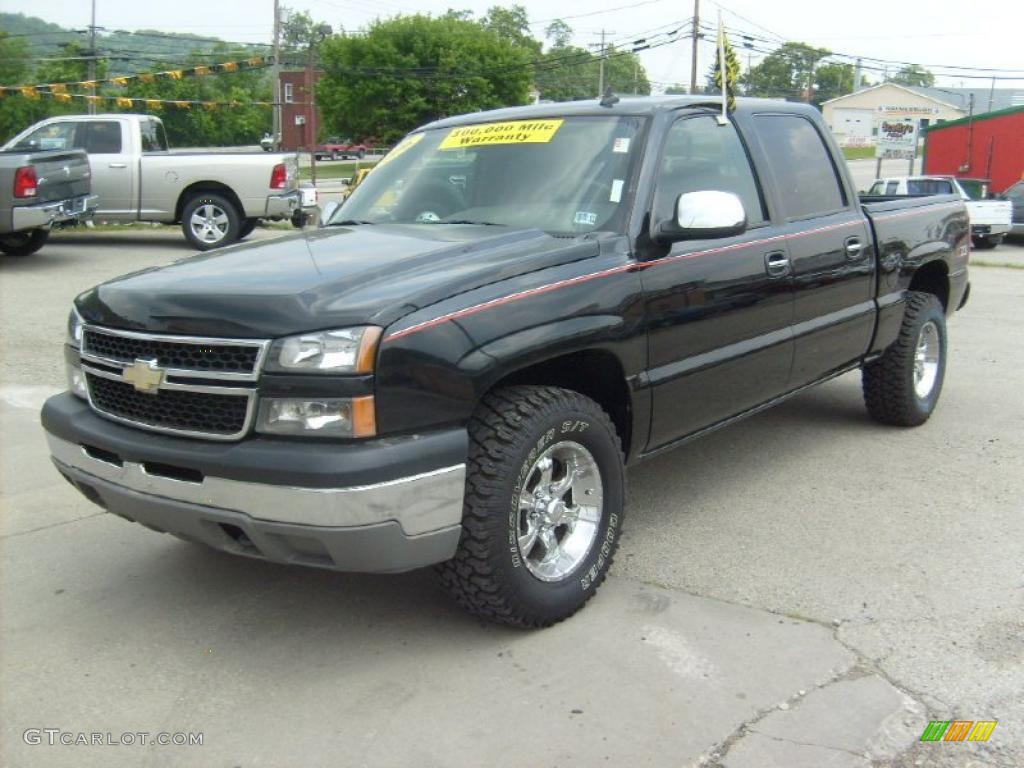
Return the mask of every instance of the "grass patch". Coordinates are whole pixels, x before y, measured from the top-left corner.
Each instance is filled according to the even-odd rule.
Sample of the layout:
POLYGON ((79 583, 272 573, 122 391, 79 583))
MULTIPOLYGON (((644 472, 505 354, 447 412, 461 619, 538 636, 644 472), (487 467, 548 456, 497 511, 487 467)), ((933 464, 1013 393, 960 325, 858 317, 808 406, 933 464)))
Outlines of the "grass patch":
POLYGON ((969 262, 971 267, 992 267, 1024 270, 1024 263, 999 262, 979 261, 973 259, 969 262))
MULTIPOLYGON (((356 170, 358 164, 355 162, 338 162, 330 161, 328 162, 318 162, 316 166, 316 176, 318 180, 325 179, 332 179, 347 178, 353 176, 356 170)), ((311 170, 309 165, 302 165, 299 170, 299 180, 311 180, 311 170)))

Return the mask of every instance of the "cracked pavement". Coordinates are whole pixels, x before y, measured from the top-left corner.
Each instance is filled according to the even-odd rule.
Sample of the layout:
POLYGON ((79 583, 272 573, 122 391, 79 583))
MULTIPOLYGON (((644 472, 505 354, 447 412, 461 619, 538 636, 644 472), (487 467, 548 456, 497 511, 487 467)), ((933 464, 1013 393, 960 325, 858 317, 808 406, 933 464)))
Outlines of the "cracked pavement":
POLYGON ((75 293, 106 277, 189 255, 177 231, 105 234, 60 234, 35 258, 0 263, 0 764, 12 765, 392 766, 668 766, 714 768, 829 766, 999 768, 1024 765, 1024 407, 1019 394, 1024 348, 1016 317, 1024 297, 1024 270, 976 268, 970 305, 950 322, 950 362, 940 410, 922 429, 891 430, 867 421, 854 374, 631 470, 625 534, 611 577, 583 613, 547 631, 521 632, 481 624, 452 606, 427 571, 384 578, 276 566, 208 551, 99 512, 59 478, 48 462, 36 413, 43 397, 62 386, 60 346, 67 306, 75 293), (203 732, 202 747, 26 745, 26 728, 59 728, 71 732, 203 732), (918 742, 930 719, 999 720, 987 744, 918 742))

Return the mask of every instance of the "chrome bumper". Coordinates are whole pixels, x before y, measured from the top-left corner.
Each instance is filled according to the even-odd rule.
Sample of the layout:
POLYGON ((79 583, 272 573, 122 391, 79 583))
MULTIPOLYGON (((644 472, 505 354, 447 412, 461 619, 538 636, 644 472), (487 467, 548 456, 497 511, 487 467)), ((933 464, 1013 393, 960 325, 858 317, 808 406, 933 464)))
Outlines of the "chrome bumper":
POLYGON ((87 452, 85 448, 47 433, 47 438, 54 463, 60 472, 92 501, 118 515, 154 528, 239 554, 342 570, 389 572, 408 570, 451 558, 460 537, 465 473, 465 464, 367 486, 322 489, 271 485, 206 476, 194 481, 158 474, 161 468, 127 461, 118 464, 87 452))
POLYGON ((48 228, 55 223, 83 218, 93 215, 97 206, 98 198, 95 194, 79 197, 27 206, 17 206, 12 209, 12 231, 20 231, 32 229, 48 228))
POLYGON ((290 218, 298 211, 309 209, 316 207, 315 196, 313 202, 307 202, 301 189, 295 189, 279 195, 272 195, 267 198, 265 210, 265 218, 275 219, 290 218))

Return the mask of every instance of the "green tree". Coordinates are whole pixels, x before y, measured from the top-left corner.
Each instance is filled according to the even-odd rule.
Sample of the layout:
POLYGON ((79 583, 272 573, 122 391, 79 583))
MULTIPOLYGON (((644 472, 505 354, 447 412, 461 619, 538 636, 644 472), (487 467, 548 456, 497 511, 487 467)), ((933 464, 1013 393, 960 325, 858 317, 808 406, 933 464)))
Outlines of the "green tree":
POLYGON ((854 82, 854 65, 834 62, 819 65, 815 72, 815 94, 814 103, 819 106, 824 102, 853 92, 854 82))
MULTIPOLYGON (((137 98, 169 100, 221 102, 220 106, 212 109, 198 105, 182 108, 168 103, 153 110, 137 103, 128 111, 150 113, 160 116, 165 125, 169 142, 175 147, 202 146, 226 146, 254 143, 271 126, 271 112, 269 108, 252 104, 253 101, 270 101, 272 89, 266 70, 242 70, 181 79, 159 78, 150 83, 132 79, 126 88, 118 89, 117 94, 137 98)), ((206 62, 194 54, 186 64, 192 66, 206 62)), ((214 52, 220 52, 221 46, 216 46, 214 52)))
POLYGON ((908 86, 929 87, 934 86, 935 81, 935 77, 930 71, 916 64, 912 64, 904 67, 895 74, 888 78, 890 82, 908 86))
POLYGON ((560 19, 554 19, 545 29, 545 38, 549 40, 552 48, 564 48, 568 46, 573 32, 571 27, 564 21, 560 19))
POLYGON ((526 103, 531 82, 531 52, 481 23, 452 15, 433 17, 420 14, 375 21, 364 32, 331 37, 320 47, 320 62, 324 74, 316 90, 325 128, 363 140, 369 139, 390 144, 416 126, 448 115, 526 103))
POLYGON ((542 46, 541 42, 535 39, 530 32, 529 21, 526 9, 520 5, 514 5, 508 8, 499 6, 491 7, 481 21, 483 27, 492 31, 500 38, 528 50, 534 58, 541 53, 542 46))
POLYGON ((689 93, 688 87, 682 84, 677 83, 667 87, 664 91, 665 95, 685 95, 689 93))
POLYGON ((813 101, 816 70, 821 61, 831 55, 831 51, 821 48, 817 48, 801 43, 788 42, 770 54, 759 64, 749 69, 741 80, 748 95, 770 97, 782 97, 801 100, 813 101))

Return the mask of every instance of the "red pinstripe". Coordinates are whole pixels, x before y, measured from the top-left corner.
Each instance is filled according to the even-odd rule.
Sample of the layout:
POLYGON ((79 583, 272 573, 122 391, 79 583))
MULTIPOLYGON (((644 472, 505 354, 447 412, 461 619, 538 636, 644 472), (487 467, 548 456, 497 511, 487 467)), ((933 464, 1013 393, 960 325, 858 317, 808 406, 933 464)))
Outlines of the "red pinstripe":
MULTIPOLYGON (((861 219, 793 233, 777 235, 767 238, 742 242, 674 256, 669 256, 647 262, 631 263, 528 289, 457 310, 392 333, 385 337, 384 342, 393 341, 436 326, 516 301, 540 295, 566 287, 633 270, 641 270, 672 263, 774 242, 784 241, 863 224, 861 219)), ((874 218, 894 218, 922 213, 935 213, 935 206, 922 210, 879 215, 874 218)))

